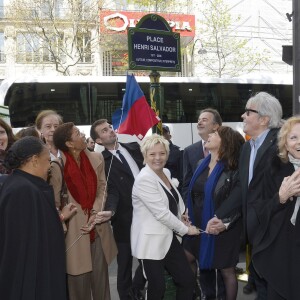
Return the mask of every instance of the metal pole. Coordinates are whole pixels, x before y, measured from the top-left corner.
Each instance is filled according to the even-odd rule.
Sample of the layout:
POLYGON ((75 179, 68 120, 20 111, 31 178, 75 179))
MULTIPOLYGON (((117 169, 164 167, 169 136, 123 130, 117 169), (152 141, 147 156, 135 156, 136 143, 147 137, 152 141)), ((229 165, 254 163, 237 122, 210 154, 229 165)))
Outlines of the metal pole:
POLYGON ((300 112, 300 59, 300 41, 299 10, 299 0, 293 0, 293 114, 299 114, 300 112))
MULTIPOLYGON (((162 120, 162 116, 164 107, 164 100, 161 95, 161 94, 160 73, 155 70, 154 70, 149 74, 150 80, 150 93, 151 107, 155 112, 158 117, 162 120)), ((157 125, 153 127, 152 132, 155 133, 162 135, 162 121, 157 124, 157 125)))

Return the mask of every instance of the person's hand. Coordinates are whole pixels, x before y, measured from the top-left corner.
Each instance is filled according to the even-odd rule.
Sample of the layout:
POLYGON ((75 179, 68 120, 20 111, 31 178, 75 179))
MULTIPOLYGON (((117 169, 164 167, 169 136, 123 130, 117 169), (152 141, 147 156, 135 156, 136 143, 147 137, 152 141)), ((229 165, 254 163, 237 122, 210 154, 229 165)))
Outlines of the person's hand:
POLYGON ((189 227, 188 225, 188 230, 187 235, 198 235, 200 234, 200 230, 196 227, 192 225, 190 225, 189 227))
POLYGON ((190 226, 191 224, 190 219, 189 221, 189 217, 187 211, 181 216, 181 220, 186 226, 190 226))
POLYGON ((226 227, 222 221, 216 217, 214 217, 208 221, 207 226, 205 231, 210 234, 217 235, 227 229, 226 228, 226 227))
POLYGON ((95 223, 98 224, 103 223, 111 219, 112 215, 112 211, 102 211, 97 213, 95 219, 95 223))
POLYGON ((81 229, 82 233, 86 234, 90 232, 95 226, 96 224, 95 222, 96 214, 92 214, 94 215, 91 215, 86 225, 82 226, 81 229))
POLYGON ((288 199, 293 200, 293 196, 299 196, 300 194, 300 168, 297 169, 292 175, 284 178, 281 185, 279 189, 279 200, 281 204, 282 204, 286 203, 288 199))
POLYGON ((70 219, 71 217, 77 213, 77 209, 76 205, 75 205, 71 203, 68 204, 64 207, 63 208, 61 211, 61 217, 63 217, 63 221, 70 219))

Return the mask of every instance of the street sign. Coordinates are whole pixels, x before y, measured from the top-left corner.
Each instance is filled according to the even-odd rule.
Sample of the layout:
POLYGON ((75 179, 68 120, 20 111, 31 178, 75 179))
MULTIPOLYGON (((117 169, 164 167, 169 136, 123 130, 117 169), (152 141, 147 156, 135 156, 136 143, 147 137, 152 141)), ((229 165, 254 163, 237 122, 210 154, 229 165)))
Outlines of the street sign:
POLYGON ((165 19, 159 15, 153 14, 147 14, 138 23, 135 28, 128 28, 128 35, 129 63, 129 69, 134 70, 153 70, 166 71, 181 72, 180 40, 180 33, 174 33, 165 19))

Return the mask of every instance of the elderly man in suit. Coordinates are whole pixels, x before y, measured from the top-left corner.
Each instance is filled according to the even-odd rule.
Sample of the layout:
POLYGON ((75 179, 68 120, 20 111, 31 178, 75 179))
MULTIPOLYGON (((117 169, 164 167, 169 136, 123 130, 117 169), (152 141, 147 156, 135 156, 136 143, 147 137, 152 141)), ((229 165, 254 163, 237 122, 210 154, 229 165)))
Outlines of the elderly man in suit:
POLYGON ((90 134, 93 139, 96 143, 105 147, 103 154, 108 187, 107 191, 108 195, 104 212, 98 213, 97 222, 104 222, 111 219, 114 235, 118 249, 117 261, 118 265, 117 280, 117 287, 120 300, 139 299, 144 299, 141 291, 146 283, 142 273, 142 269, 139 265, 132 281, 132 258, 130 242, 130 231, 132 220, 132 189, 135 178, 139 173, 143 165, 143 157, 138 143, 118 143, 117 136, 112 127, 105 119, 101 119, 94 122, 91 127, 90 134))
MULTIPOLYGON (((195 170, 198 165, 200 160, 206 157, 209 153, 205 148, 205 144, 208 138, 209 134, 217 130, 222 124, 222 120, 220 115, 218 111, 211 108, 207 108, 200 111, 197 125, 198 133, 201 138, 201 140, 191 145, 184 149, 183 156, 183 180, 182 193, 185 203, 187 203, 187 197, 188 187, 191 179, 195 170)), ((201 270, 200 275, 200 285, 202 293, 202 299, 206 299, 215 298, 216 293, 215 288, 216 285, 215 280, 215 274, 214 270, 201 270)), ((222 279, 220 274, 218 274, 218 290, 219 298, 222 299, 225 291, 222 279)))
MULTIPOLYGON (((207 229, 216 229, 219 233, 226 229, 221 220, 233 210, 241 207, 242 209, 246 239, 250 246, 254 246, 255 237, 259 229, 259 225, 262 221, 262 213, 265 202, 262 198, 262 184, 264 175, 264 171, 270 162, 270 158, 276 155, 277 146, 276 145, 278 129, 281 125, 282 109, 280 102, 273 96, 265 92, 260 92, 248 100, 246 105, 245 112, 242 116, 244 126, 243 130, 247 135, 252 136, 250 140, 244 144, 240 155, 239 166, 239 183, 230 195, 228 201, 228 206, 216 212, 216 217, 209 221, 207 229)), ((249 268, 251 273, 254 278, 257 291, 258 299, 262 300, 267 299, 267 288, 266 283, 256 272, 251 263, 249 268)))

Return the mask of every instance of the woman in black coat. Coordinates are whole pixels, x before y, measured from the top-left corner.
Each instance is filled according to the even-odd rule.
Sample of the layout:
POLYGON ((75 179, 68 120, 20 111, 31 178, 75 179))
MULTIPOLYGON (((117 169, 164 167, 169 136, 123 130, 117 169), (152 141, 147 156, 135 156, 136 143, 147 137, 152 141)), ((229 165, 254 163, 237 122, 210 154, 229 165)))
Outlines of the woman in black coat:
POLYGON ((42 141, 35 137, 24 137, 13 144, 5 157, 4 164, 8 169, 13 169, 13 173, 7 177, 1 189, 0 198, 0 291, 1 299, 10 300, 66 300, 66 282, 64 234, 61 222, 55 206, 53 189, 46 181, 50 164, 50 158, 49 151, 42 141))
POLYGON ((263 210, 264 220, 260 225, 260 229, 255 241, 255 245, 253 255, 253 264, 258 273, 268 282, 268 300, 296 300, 300 299, 299 277, 300 263, 300 218, 298 212, 300 204, 300 118, 298 115, 287 120, 282 127, 279 133, 278 140, 278 156, 273 158, 270 166, 266 171, 264 181, 263 197, 265 205, 263 210))
POLYGON ((242 225, 239 212, 233 212, 226 220, 222 220, 222 225, 228 229, 217 235, 217 231, 212 228, 207 228, 207 224, 214 216, 218 208, 226 204, 226 200, 237 181, 237 177, 238 160, 240 149, 244 142, 244 139, 241 134, 229 127, 221 126, 214 132, 210 134, 205 147, 210 151, 210 155, 204 159, 195 171, 189 186, 188 201, 188 211, 191 222, 203 231, 200 237, 187 237, 184 241, 184 247, 186 251, 188 259, 191 264, 192 269, 196 271, 196 266, 195 261, 197 260, 200 269, 220 269, 223 279, 225 287, 227 300, 232 300, 236 299, 238 286, 235 271, 235 267, 238 261, 239 253, 241 229, 242 225))

